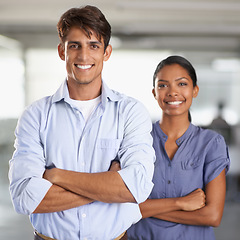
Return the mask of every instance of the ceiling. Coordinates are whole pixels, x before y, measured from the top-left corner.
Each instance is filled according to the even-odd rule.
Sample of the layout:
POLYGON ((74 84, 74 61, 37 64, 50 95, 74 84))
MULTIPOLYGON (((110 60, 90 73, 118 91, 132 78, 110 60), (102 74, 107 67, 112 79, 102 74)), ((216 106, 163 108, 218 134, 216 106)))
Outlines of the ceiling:
MULTIPOLYGON (((113 46, 128 49, 154 49, 190 52, 197 52, 206 57, 216 56, 220 55, 223 57, 239 57, 240 49, 240 0, 187 0, 183 1, 177 0, 103 0, 88 1, 62 0, 0 0, 0 35, 6 36, 16 40, 23 49, 32 48, 51 48, 56 47, 58 41, 56 29, 56 24, 61 14, 69 8, 88 4, 97 6, 101 9, 112 26, 113 37, 113 46)), ((0 45, 8 44, 3 42, 0 37, 0 45)))

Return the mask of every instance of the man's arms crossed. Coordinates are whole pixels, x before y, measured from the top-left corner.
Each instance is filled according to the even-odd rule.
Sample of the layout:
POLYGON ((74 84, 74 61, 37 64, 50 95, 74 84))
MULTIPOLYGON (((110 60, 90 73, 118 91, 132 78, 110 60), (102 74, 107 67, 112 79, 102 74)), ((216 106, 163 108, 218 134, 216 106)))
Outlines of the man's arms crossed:
POLYGON ((133 196, 128 189, 120 176, 117 172, 118 168, 113 161, 113 163, 111 166, 110 171, 101 173, 82 173, 71 171, 54 168, 49 170, 46 170, 43 177, 47 180, 51 182, 53 185, 49 190, 42 201, 35 210, 34 213, 41 213, 61 211, 76 207, 90 203, 94 201, 94 200, 99 201, 111 203, 112 202, 118 203, 129 202, 136 202, 133 196))
POLYGON ((93 200, 87 198, 82 196, 66 190, 56 185, 52 185, 47 193, 41 202, 34 211, 33 213, 45 213, 63 211, 69 209, 87 204, 93 202, 93 200))

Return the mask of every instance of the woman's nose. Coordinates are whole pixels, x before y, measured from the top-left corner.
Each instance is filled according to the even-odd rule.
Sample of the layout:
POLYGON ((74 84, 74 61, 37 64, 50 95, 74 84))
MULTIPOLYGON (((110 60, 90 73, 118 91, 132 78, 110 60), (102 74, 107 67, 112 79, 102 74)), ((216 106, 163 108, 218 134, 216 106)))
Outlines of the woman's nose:
POLYGON ((168 96, 177 96, 178 95, 178 91, 177 91, 176 87, 169 87, 168 96))

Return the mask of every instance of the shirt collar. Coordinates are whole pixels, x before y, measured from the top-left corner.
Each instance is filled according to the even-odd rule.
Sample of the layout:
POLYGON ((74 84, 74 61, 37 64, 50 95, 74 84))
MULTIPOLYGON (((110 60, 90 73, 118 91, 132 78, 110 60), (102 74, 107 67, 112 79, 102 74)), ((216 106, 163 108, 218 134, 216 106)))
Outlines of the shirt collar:
POLYGON ((178 146, 184 141, 189 138, 189 137, 192 133, 194 129, 194 126, 191 122, 188 128, 184 134, 179 138, 178 138, 176 142, 178 146))
POLYGON ((61 101, 62 99, 69 98, 69 94, 67 86, 67 80, 65 80, 61 85, 53 96, 52 99, 52 103, 55 103, 61 101))
MULTIPOLYGON (((194 126, 191 122, 188 128, 184 134, 179 138, 176 141, 176 143, 178 146, 181 145, 182 142, 189 138, 189 137, 192 133, 194 130, 194 126)), ((165 142, 166 142, 168 137, 162 130, 159 124, 159 121, 158 121, 154 124, 157 125, 157 128, 156 128, 161 140, 165 142)))
MULTIPOLYGON (((102 81, 102 91, 101 100, 104 108, 105 106, 107 101, 113 101, 115 102, 120 100, 121 98, 120 93, 116 92, 108 87, 104 81, 102 81)), ((70 97, 69 98, 69 93, 67 85, 67 80, 65 80, 61 85, 53 96, 52 99, 52 103, 55 103, 60 101, 63 100, 67 102, 70 97)))

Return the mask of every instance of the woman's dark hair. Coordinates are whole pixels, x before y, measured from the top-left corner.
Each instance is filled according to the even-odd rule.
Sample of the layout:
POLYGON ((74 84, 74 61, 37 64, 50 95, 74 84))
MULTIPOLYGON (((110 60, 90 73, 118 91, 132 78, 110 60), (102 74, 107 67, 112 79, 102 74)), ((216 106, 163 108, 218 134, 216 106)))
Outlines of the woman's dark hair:
POLYGON ((89 38, 90 38, 92 34, 95 34, 100 42, 103 38, 104 44, 104 48, 105 50, 108 45, 110 40, 111 34, 111 27, 110 25, 101 11, 96 7, 87 5, 87 6, 79 8, 72 8, 65 12, 61 17, 57 25, 57 27, 59 38, 61 43, 64 43, 69 31, 72 27, 78 27, 82 29, 86 34, 89 38))
MULTIPOLYGON (((197 77, 196 72, 194 68, 190 62, 188 60, 181 56, 173 55, 174 56, 169 56, 169 57, 161 61, 158 65, 154 73, 153 78, 153 85, 155 88, 155 82, 157 75, 159 72, 163 67, 175 64, 177 64, 179 65, 187 71, 193 83, 193 87, 195 87, 197 84, 197 77)), ((188 113, 188 117, 190 122, 191 122, 191 115, 189 111, 188 113)))

